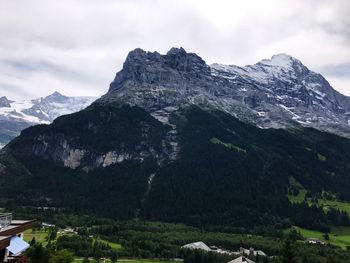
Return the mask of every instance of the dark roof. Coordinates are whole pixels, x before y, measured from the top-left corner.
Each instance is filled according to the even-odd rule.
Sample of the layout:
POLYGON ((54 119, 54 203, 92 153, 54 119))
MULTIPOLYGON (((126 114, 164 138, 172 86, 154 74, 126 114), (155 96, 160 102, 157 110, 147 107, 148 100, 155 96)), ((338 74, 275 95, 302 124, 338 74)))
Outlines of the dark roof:
POLYGON ((0 230, 0 236, 11 236, 16 235, 23 232, 28 229, 32 228, 34 225, 36 221, 37 220, 12 220, 10 225, 1 229, 0 230))
POLYGON ((0 236, 0 250, 1 250, 9 246, 10 244, 10 242, 11 236, 0 236))

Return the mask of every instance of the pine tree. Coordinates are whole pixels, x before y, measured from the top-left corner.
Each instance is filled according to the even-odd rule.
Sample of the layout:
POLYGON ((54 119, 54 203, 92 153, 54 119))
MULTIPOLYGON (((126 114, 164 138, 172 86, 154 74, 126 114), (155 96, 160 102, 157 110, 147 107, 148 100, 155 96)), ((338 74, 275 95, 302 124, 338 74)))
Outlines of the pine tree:
POLYGON ((114 262, 112 263, 117 262, 118 256, 117 252, 115 251, 113 251, 110 256, 111 260, 111 262, 114 262))
POLYGON ((341 262, 337 259, 335 258, 337 257, 332 256, 328 256, 326 262, 327 263, 339 263, 341 262))
POLYGON ((309 263, 308 257, 304 255, 302 259, 302 263, 309 263))
POLYGON ((295 263, 297 259, 296 258, 292 245, 289 239, 287 239, 283 247, 282 252, 282 263, 295 263))
POLYGON ((33 246, 36 242, 36 240, 34 236, 30 242, 30 246, 33 246))

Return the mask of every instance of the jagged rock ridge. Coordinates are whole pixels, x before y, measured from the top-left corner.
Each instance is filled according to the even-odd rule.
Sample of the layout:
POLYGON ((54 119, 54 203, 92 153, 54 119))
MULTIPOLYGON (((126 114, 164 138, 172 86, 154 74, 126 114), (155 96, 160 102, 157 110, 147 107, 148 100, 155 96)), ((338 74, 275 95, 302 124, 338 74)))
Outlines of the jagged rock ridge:
POLYGON ((347 131, 348 98, 334 91, 323 77, 309 70, 299 61, 287 55, 280 54, 251 66, 244 67, 217 65, 209 66, 199 57, 182 49, 172 49, 165 55, 147 52, 137 49, 129 54, 122 71, 118 73, 107 94, 84 110, 57 118, 51 125, 42 124, 26 129, 0 152, 1 177, 3 189, 0 193, 1 198, 9 198, 8 193, 14 193, 10 203, 27 204, 78 209, 83 212, 123 219, 139 218, 205 225, 254 226, 289 222, 304 227, 304 222, 311 222, 313 227, 330 223, 322 208, 307 214, 308 206, 291 204, 287 196, 293 179, 310 193, 331 193, 343 200, 348 201, 349 178, 350 139, 308 128, 292 129, 261 129, 239 120, 233 116, 262 127, 283 127, 300 124, 343 134, 347 131))
MULTIPOLYGON (((348 136, 348 113, 350 109, 349 98, 335 91, 322 76, 311 71, 298 60, 286 54, 275 55, 270 60, 263 60, 254 65, 242 67, 216 64, 209 66, 204 60, 194 53, 188 53, 182 48, 172 48, 165 56, 155 52, 147 52, 137 49, 129 53, 121 71, 117 73, 106 95, 94 102, 91 107, 77 114, 63 118, 44 128, 36 129, 32 133, 28 131, 21 137, 28 140, 25 145, 8 147, 4 152, 14 152, 18 155, 31 154, 52 160, 57 164, 74 169, 82 169, 88 171, 101 167, 106 167, 127 160, 143 160, 150 158, 160 161, 165 159, 176 160, 181 149, 181 137, 178 126, 174 121, 174 115, 178 114, 185 106, 196 105, 205 110, 218 109, 242 120, 263 128, 281 128, 293 125, 303 125, 348 136), (125 132, 125 125, 131 134, 143 130, 138 140, 127 138, 134 143, 126 148, 122 136, 125 132), (99 138, 102 142, 107 140, 106 134, 110 134, 110 141, 119 140, 118 144, 106 143, 107 147, 102 150, 95 150, 93 139, 99 138), (129 114, 124 105, 138 106, 145 112, 141 112, 131 107, 129 114), (141 121, 140 126, 136 125, 128 126, 130 118, 141 121), (154 147, 148 142, 155 136, 161 138, 154 147), (147 117, 148 113, 166 126, 161 126, 147 117), (121 129, 111 134, 117 126, 121 129), (66 127, 77 127, 72 130, 66 127), (150 128, 158 126, 154 131, 150 128)), ((65 98, 58 94, 53 94, 44 101, 49 101, 65 98)), ((32 107, 30 111, 41 113, 32 107)), ((41 106, 48 104, 41 101, 41 106)))
POLYGON ((310 70, 298 60, 286 54, 275 55, 270 59, 265 59, 253 65, 242 67, 231 65, 214 64, 209 67, 201 57, 193 53, 188 53, 182 48, 172 48, 165 56, 155 52, 146 52, 140 49, 132 50, 127 57, 122 70, 118 72, 107 93, 97 103, 112 103, 119 102, 142 107, 163 122, 167 122, 169 114, 185 104, 195 104, 204 107, 212 107, 225 111, 242 120, 247 121, 263 128, 278 128, 290 126, 298 123, 302 125, 342 135, 348 136, 349 132, 350 108, 350 98, 334 90, 323 76, 310 70))

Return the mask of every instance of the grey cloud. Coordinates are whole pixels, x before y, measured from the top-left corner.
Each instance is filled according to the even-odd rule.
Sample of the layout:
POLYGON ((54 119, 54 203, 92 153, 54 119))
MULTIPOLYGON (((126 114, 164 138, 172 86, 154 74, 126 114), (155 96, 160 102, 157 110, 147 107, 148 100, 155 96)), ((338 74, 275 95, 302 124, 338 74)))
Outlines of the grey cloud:
POLYGON ((30 97, 32 94, 24 89, 23 87, 18 87, 18 86, 3 82, 0 81, 0 89, 3 94, 7 94, 5 95, 10 99, 17 96, 15 95, 18 93, 24 94, 23 95, 26 97, 30 97))
MULTIPOLYGON (((215 62, 240 65, 251 64, 277 53, 289 53, 301 60, 312 69, 331 75, 347 74, 342 67, 332 67, 328 65, 344 65, 350 62, 350 17, 348 13, 350 2, 346 0, 331 1, 321 0, 267 0, 263 1, 199 0, 152 0, 148 1, 132 0, 64 0, 58 1, 36 0, 28 1, 20 0, 2 1, 0 12, 0 34, 7 37, 0 38, 0 79, 13 86, 21 86, 16 97, 43 96, 56 89, 67 95, 100 95, 107 91, 109 83, 120 68, 129 50, 139 47, 151 51, 167 52, 172 46, 183 46, 186 50, 197 53, 208 63, 215 62)), ((1 93, 8 94, 9 90, 0 87, 1 93)))
POLYGON ((45 72, 54 75, 60 76, 66 79, 79 82, 87 82, 91 83, 92 82, 99 83, 100 79, 96 78, 96 76, 91 76, 84 71, 72 70, 66 67, 60 66, 49 61, 39 60, 28 60, 22 61, 16 60, 10 61, 12 60, 0 60, 0 68, 2 64, 8 66, 12 68, 21 75, 26 74, 30 74, 34 72, 45 72))
POLYGON ((349 14, 350 6, 350 2, 347 0, 339 0, 337 1, 322 1, 324 11, 326 17, 327 15, 327 9, 330 17, 329 17, 322 20, 322 13, 320 18, 321 22, 320 23, 320 30, 324 30, 330 34, 330 36, 335 36, 340 38, 350 43, 350 18, 349 14))
POLYGON ((322 70, 323 73, 332 76, 337 77, 341 77, 350 78, 350 63, 345 63, 347 64, 343 64, 328 66, 324 67, 322 70))

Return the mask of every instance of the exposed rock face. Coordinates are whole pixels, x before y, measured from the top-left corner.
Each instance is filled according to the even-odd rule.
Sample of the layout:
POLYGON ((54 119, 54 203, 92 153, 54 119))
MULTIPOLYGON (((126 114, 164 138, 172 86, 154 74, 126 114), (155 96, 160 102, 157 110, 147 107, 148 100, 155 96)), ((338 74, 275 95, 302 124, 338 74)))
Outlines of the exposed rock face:
POLYGON ((242 120, 247 121, 263 128, 277 128, 284 127, 298 123, 304 126, 308 126, 342 135, 348 136, 349 132, 350 108, 350 98, 345 96, 334 90, 326 80, 319 74, 312 72, 298 60, 286 54, 275 55, 270 60, 263 60, 254 65, 242 67, 216 64, 209 66, 196 54, 188 53, 183 49, 172 48, 165 56, 156 52, 152 53, 137 49, 129 53, 122 70, 118 72, 107 93, 96 103, 126 103, 142 107, 160 120, 165 121, 171 112, 169 108, 175 110, 183 104, 195 104, 204 107, 213 107, 229 113, 242 120))
MULTIPOLYGON (((197 105, 203 108, 217 109, 263 128, 280 128, 298 124, 349 136, 350 99, 335 91, 321 75, 311 71, 298 60, 285 54, 274 55, 270 60, 263 60, 254 65, 242 67, 215 64, 209 66, 196 54, 188 53, 183 49, 172 48, 167 54, 152 53, 137 49, 129 53, 122 69, 111 84, 108 93, 84 110, 77 113, 59 118, 51 125, 38 128, 25 130, 20 138, 3 151, 20 155, 32 155, 53 161, 57 164, 75 169, 82 169, 86 171, 101 167, 107 167, 126 160, 136 160, 141 162, 150 157, 160 163, 165 159, 176 160, 181 147, 179 128, 172 118, 186 105, 197 105)), ((56 93, 41 101, 41 105, 47 105, 51 102, 66 101, 66 97, 56 93)))
POLYGON ((118 107, 102 106, 93 105, 85 110, 71 115, 63 116, 57 119, 50 125, 43 125, 29 128, 23 131, 19 137, 2 150, 3 153, 26 158, 30 155, 54 162, 58 165, 68 167, 72 169, 81 169, 86 171, 90 171, 96 168, 105 167, 128 160, 143 162, 146 158, 155 159, 159 161, 170 156, 173 147, 167 139, 170 128, 158 121, 140 108, 125 106, 118 107))
MULTIPOLYGON (((45 135, 37 137, 31 146, 33 155, 45 159, 49 159, 60 165, 74 169, 80 168, 86 171, 89 171, 98 167, 106 167, 127 160, 137 160, 142 161, 146 158, 156 154, 152 148, 133 152, 128 152, 122 149, 117 149, 103 153, 92 151, 88 145, 78 145, 74 146, 69 144, 66 139, 67 135, 55 135, 52 137, 49 135, 45 135)), ((21 149, 22 152, 30 151, 30 149, 25 149, 21 149)))
POLYGON ((0 97, 0 107, 10 107, 10 103, 8 99, 4 96, 2 97, 0 97))
POLYGON ((76 149, 74 150, 70 150, 69 153, 68 157, 65 159, 64 160, 64 166, 69 167, 73 169, 74 169, 80 166, 81 164, 81 160, 84 156, 85 154, 85 150, 82 150, 76 149))
POLYGON ((171 106, 177 107, 182 103, 190 102, 186 98, 192 95, 196 95, 201 96, 202 88, 196 90, 196 87, 207 85, 208 80, 207 76, 210 75, 210 69, 200 57, 195 54, 190 53, 186 53, 184 49, 177 49, 173 48, 167 54, 163 56, 156 52, 152 53, 137 49, 132 52, 130 52, 124 65, 123 70, 116 75, 115 79, 111 84, 108 94, 100 100, 110 102, 117 101, 125 102, 139 106, 151 112, 171 106))

